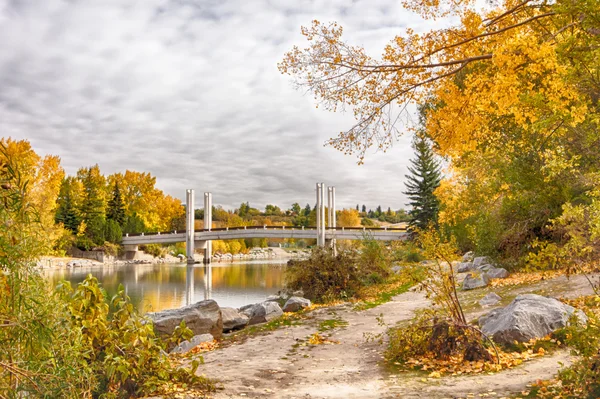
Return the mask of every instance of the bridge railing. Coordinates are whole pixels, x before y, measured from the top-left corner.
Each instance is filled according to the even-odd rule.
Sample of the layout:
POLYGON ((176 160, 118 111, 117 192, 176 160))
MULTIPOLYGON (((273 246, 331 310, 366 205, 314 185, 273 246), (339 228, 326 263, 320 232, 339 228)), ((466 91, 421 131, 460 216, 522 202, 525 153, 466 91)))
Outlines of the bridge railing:
MULTIPOLYGON (((261 226, 247 226, 225 227, 206 229, 198 229, 194 232, 208 232, 236 230, 257 230, 261 229, 278 230, 316 230, 316 226, 268 226, 265 225, 261 226)), ((395 227, 327 227, 326 230, 331 231, 331 230, 342 231, 346 230, 363 231, 395 231, 406 232, 407 228, 395 227)), ((125 234, 126 237, 149 236, 175 234, 184 234, 185 230, 181 231, 157 232, 137 233, 125 234)))

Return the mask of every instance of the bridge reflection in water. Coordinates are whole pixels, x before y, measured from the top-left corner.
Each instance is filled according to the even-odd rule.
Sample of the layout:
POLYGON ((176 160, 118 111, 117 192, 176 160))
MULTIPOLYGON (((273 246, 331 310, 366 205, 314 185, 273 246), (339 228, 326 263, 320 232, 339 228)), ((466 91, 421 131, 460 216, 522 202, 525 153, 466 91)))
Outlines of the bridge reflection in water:
POLYGON ((143 312, 181 307, 208 298, 216 300, 220 306, 239 307, 246 304, 260 302, 283 287, 284 264, 261 260, 263 261, 236 263, 214 263, 207 268, 203 265, 165 264, 106 265, 102 266, 51 269, 46 271, 48 278, 53 286, 63 279, 70 281, 73 286, 85 279, 88 274, 95 276, 106 290, 108 299, 117 293, 119 284, 123 285, 136 308, 143 312))

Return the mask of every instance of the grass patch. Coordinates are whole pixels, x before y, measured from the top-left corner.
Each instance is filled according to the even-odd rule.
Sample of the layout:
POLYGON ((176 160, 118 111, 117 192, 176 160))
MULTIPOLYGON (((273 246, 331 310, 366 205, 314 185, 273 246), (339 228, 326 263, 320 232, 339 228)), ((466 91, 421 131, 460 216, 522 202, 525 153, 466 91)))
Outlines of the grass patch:
POLYGON ((399 280, 392 283, 377 287, 377 291, 373 292, 364 300, 358 303, 354 307, 355 310, 365 310, 370 309, 385 303, 391 301, 393 297, 406 292, 413 285, 411 283, 399 280))
POLYGON ((344 320, 338 319, 327 319, 329 320, 324 320, 320 322, 318 329, 318 331, 323 332, 331 330, 340 327, 346 327, 348 324, 348 322, 344 320))
POLYGON ((295 313, 285 313, 278 318, 266 323, 250 326, 238 331, 223 337, 222 344, 243 342, 250 337, 267 333, 278 329, 284 327, 300 325, 302 324, 302 320, 306 318, 306 312, 302 311, 295 313))

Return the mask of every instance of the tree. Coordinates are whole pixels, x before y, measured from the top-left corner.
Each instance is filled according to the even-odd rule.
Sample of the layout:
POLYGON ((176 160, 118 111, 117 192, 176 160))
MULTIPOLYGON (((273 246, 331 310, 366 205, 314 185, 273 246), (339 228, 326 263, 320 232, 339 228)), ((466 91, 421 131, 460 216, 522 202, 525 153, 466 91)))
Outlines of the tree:
POLYGON ((108 219, 106 222, 104 236, 106 241, 116 244, 120 244, 122 240, 123 233, 121 227, 117 221, 113 219, 108 219))
POLYGON ((115 182, 113 189, 112 198, 108 202, 107 215, 107 219, 116 221, 119 226, 121 226, 125 223, 125 206, 121 194, 118 182, 115 182))
POLYGON ((363 204, 362 207, 362 213, 366 213, 367 211, 366 205, 363 204))
POLYGON ((307 203, 305 207, 303 212, 303 216, 308 217, 310 214, 312 209, 311 208, 310 204, 307 203))
POLYGON ((375 212, 375 216, 378 217, 382 215, 382 207, 379 205, 378 205, 375 212))
POLYGON ((85 234, 95 245, 102 245, 104 242, 105 220, 106 214, 106 179, 100 172, 99 166, 97 164, 91 167, 78 169, 77 178, 81 181, 83 188, 83 196, 80 210, 80 214, 83 222, 85 222, 86 229, 85 234))
POLYGON ((57 208, 55 218, 56 223, 62 223, 65 228, 74 234, 77 233, 79 227, 80 221, 77 209, 77 202, 76 198, 77 194, 75 186, 77 183, 75 178, 69 176, 63 179, 57 199, 57 208))
POLYGON ((356 206, 356 211, 358 212, 360 210, 359 205, 358 203, 356 206))
POLYGON ((407 190, 405 193, 410 200, 410 205, 412 208, 409 213, 410 217, 409 226, 413 228, 426 229, 430 224, 437 225, 439 209, 439 201, 433 192, 439 187, 441 179, 440 163, 436 160, 430 144, 422 135, 417 135, 413 143, 413 148, 416 154, 416 158, 411 160, 412 167, 407 167, 411 175, 405 175, 406 179, 405 183, 407 190))
POLYGON ((456 25, 423 33, 407 30, 392 40, 379 59, 368 56, 363 49, 344 43, 341 28, 336 23, 324 24, 317 21, 302 31, 310 44, 304 48, 294 47, 279 65, 281 72, 292 75, 299 88, 313 93, 322 106, 331 110, 353 108, 356 124, 328 142, 339 150, 357 155, 361 164, 367 148, 387 149, 398 133, 423 129, 433 142, 436 153, 448 159, 449 179, 444 180, 436 193, 441 202, 439 221, 452 232, 462 250, 473 249, 477 252, 521 259, 535 239, 559 239, 548 234, 549 221, 560 216, 566 203, 583 201, 591 204, 600 164, 595 148, 600 144, 598 123, 600 88, 598 77, 600 69, 599 0, 559 0, 552 2, 528 0, 505 0, 484 9, 474 8, 473 1, 461 0, 450 2, 405 0, 404 4, 425 18, 450 16, 456 25), (400 125, 389 121, 411 120, 399 117, 410 103, 427 104, 425 125, 400 125))
MULTIPOLYGON (((343 29, 336 23, 325 24, 317 21, 301 30, 310 45, 305 48, 293 47, 278 66, 281 72, 293 76, 298 87, 312 92, 326 109, 334 110, 352 107, 358 123, 328 142, 345 153, 356 153, 362 164, 366 150, 372 146, 386 151, 400 130, 393 121, 403 120, 397 114, 406 112, 408 103, 426 103, 432 96, 445 98, 444 109, 431 119, 431 125, 438 124, 446 131, 444 147, 458 145, 465 146, 490 136, 489 117, 457 118, 458 113, 448 111, 462 109, 476 117, 483 108, 495 117, 514 114, 516 123, 524 127, 546 120, 540 127, 548 134, 555 129, 562 129, 585 118, 586 102, 577 98, 577 87, 568 83, 568 73, 563 64, 580 63, 593 70, 598 65, 597 28, 599 0, 578 1, 560 0, 553 2, 527 0, 519 2, 506 0, 498 7, 474 11, 471 0, 457 0, 448 6, 443 2, 425 2, 418 0, 405 0, 404 5, 426 18, 452 16, 461 22, 456 26, 435 30, 422 34, 407 28, 404 35, 395 37, 385 49, 381 59, 369 57, 362 48, 352 46, 342 41, 343 29), (469 105, 454 96, 457 90, 472 93, 469 105), (565 126, 557 127, 556 120, 565 120, 565 126), (559 53, 568 53, 572 58, 561 58, 559 53)), ((591 82, 595 79, 587 74, 586 80, 591 82)))
POLYGON ((352 209, 344 209, 339 211, 337 217, 337 226, 342 227, 356 227, 360 226, 361 222, 359 215, 358 210, 352 209))
POLYGON ((245 202, 247 203, 242 203, 239 208, 238 213, 240 217, 243 217, 248 215, 248 211, 250 210, 249 202, 245 202))
POLYGON ((298 203, 293 203, 291 207, 291 210, 294 215, 299 215, 301 213, 302 209, 298 203))

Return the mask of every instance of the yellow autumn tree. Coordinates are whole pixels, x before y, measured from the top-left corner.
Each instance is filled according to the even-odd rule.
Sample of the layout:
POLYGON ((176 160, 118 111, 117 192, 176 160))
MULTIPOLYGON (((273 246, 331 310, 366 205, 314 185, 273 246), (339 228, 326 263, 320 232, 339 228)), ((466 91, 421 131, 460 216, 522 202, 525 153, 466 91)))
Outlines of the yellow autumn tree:
POLYGON ((337 218, 336 222, 337 226, 342 227, 359 227, 361 222, 359 214, 356 209, 343 209, 337 213, 337 218))
POLYGON ((54 244, 66 233, 61 225, 55 225, 55 213, 57 205, 56 201, 62 180, 64 176, 64 171, 60 164, 60 157, 48 155, 42 158, 32 148, 30 143, 25 140, 17 141, 10 138, 1 138, 0 143, 4 148, 4 154, 0 154, 0 163, 6 162, 6 157, 10 157, 17 173, 25 184, 25 191, 22 199, 26 205, 35 209, 36 218, 39 222, 34 225, 42 231, 31 232, 31 234, 44 237, 45 251, 49 252, 54 248, 54 244))
POLYGON ((506 0, 493 7, 478 10, 472 0, 456 0, 450 2, 407 0, 403 4, 426 18, 453 17, 458 23, 451 27, 419 33, 406 29, 387 45, 381 57, 371 57, 361 48, 342 41, 343 30, 338 24, 315 21, 301 31, 310 44, 305 48, 294 47, 279 65, 281 72, 292 75, 298 87, 312 92, 319 104, 330 110, 352 109, 357 123, 328 142, 347 154, 356 154, 361 164, 369 147, 387 150, 398 134, 414 130, 417 126, 399 124, 412 103, 421 105, 425 132, 435 143, 435 150, 449 161, 448 178, 437 191, 442 203, 441 222, 454 232, 462 249, 476 249, 480 252, 508 254, 518 258, 532 237, 543 235, 549 220, 562 212, 562 205, 591 191, 594 184, 590 176, 600 169, 599 159, 593 148, 600 143, 598 113, 600 54, 600 2, 596 0, 561 0, 554 2, 522 0, 506 0))
POLYGON ((109 186, 113 186, 116 182, 119 184, 122 194, 126 215, 131 215, 135 214, 141 219, 148 230, 153 231, 167 231, 171 230, 173 221, 184 215, 184 209, 180 200, 164 194, 164 192, 155 187, 156 182, 156 178, 147 172, 139 172, 127 170, 125 173, 116 173, 108 176, 109 186))

